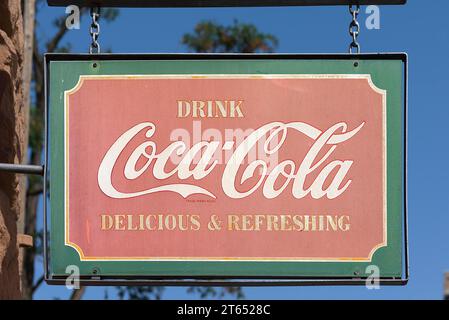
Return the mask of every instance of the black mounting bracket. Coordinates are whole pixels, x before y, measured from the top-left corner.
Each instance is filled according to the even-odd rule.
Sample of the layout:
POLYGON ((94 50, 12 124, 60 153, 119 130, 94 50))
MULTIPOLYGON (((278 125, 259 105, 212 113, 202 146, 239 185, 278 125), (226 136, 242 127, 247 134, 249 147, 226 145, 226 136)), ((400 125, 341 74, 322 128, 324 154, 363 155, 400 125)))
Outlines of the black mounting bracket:
POLYGON ((44 165, 32 165, 14 164, 0 163, 0 171, 9 172, 17 174, 26 174, 39 175, 43 176, 44 175, 45 167, 44 165))

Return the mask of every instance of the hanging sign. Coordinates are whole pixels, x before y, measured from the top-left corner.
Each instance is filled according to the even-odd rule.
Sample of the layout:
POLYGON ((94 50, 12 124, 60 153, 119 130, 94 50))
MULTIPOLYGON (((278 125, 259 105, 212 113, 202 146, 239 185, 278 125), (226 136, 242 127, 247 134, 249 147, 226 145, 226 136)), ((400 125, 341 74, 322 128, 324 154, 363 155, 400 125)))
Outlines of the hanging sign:
POLYGON ((368 266, 375 265, 383 278, 400 278, 402 273, 402 246, 404 183, 404 57, 400 55, 358 57, 356 61, 348 56, 194 56, 95 56, 95 60, 85 56, 49 55, 48 62, 50 144, 51 268, 54 277, 63 276, 68 265, 79 265, 82 275, 161 277, 268 277, 363 278, 370 274, 368 266))

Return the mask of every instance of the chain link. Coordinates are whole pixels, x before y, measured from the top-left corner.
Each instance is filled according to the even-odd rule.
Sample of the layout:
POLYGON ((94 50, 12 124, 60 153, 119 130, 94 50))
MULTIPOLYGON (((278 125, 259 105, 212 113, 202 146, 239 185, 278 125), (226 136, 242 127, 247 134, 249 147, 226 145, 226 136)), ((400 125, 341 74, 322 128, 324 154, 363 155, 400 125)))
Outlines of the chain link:
POLYGON ((353 55, 353 49, 356 49, 356 53, 360 53, 360 45, 357 39, 359 35, 360 31, 360 25, 357 19, 360 12, 360 5, 356 5, 356 6, 355 10, 351 4, 349 7, 349 11, 352 16, 352 20, 349 26, 349 33, 352 38, 352 42, 350 44, 349 49, 349 53, 353 55))
POLYGON ((92 18, 92 22, 90 28, 90 35, 92 39, 92 41, 89 49, 89 53, 91 54, 95 53, 99 54, 100 52, 100 45, 98 41, 98 39, 100 32, 99 17, 100 19, 100 9, 99 7, 95 7, 90 9, 90 14, 92 18))

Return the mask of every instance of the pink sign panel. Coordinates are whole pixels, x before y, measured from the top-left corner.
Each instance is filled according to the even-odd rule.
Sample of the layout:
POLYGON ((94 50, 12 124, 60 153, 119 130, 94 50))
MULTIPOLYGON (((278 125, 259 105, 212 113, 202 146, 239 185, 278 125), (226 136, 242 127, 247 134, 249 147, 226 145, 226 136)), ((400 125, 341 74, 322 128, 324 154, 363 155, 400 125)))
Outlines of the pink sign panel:
POLYGON ((386 91, 376 88, 369 75, 250 75, 81 76, 77 85, 65 93, 65 244, 74 248, 83 260, 156 260, 327 261, 371 261, 376 250, 387 245, 386 188, 386 91))

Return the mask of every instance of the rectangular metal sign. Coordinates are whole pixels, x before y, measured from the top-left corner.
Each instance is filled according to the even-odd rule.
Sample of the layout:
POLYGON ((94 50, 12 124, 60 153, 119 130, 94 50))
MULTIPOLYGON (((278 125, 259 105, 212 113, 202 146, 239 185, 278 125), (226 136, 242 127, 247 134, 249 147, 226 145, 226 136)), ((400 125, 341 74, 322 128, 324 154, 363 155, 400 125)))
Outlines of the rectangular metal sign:
POLYGON ((49 266, 51 279, 63 278, 69 265, 78 266, 83 277, 98 277, 105 280, 136 277, 148 280, 180 278, 191 279, 206 277, 213 279, 253 278, 302 279, 363 279, 370 275, 374 266, 384 280, 401 280, 404 274, 405 156, 405 54, 356 56, 230 55, 151 55, 129 56, 111 55, 87 56, 47 55, 47 62, 51 226, 49 266))
POLYGON ((405 4, 407 0, 257 0, 172 0, 68 0, 46 0, 50 6, 61 6, 76 5, 86 7, 98 6, 105 7, 249 7, 272 6, 312 6, 335 5, 347 5, 351 4, 370 5, 396 5, 405 4))

